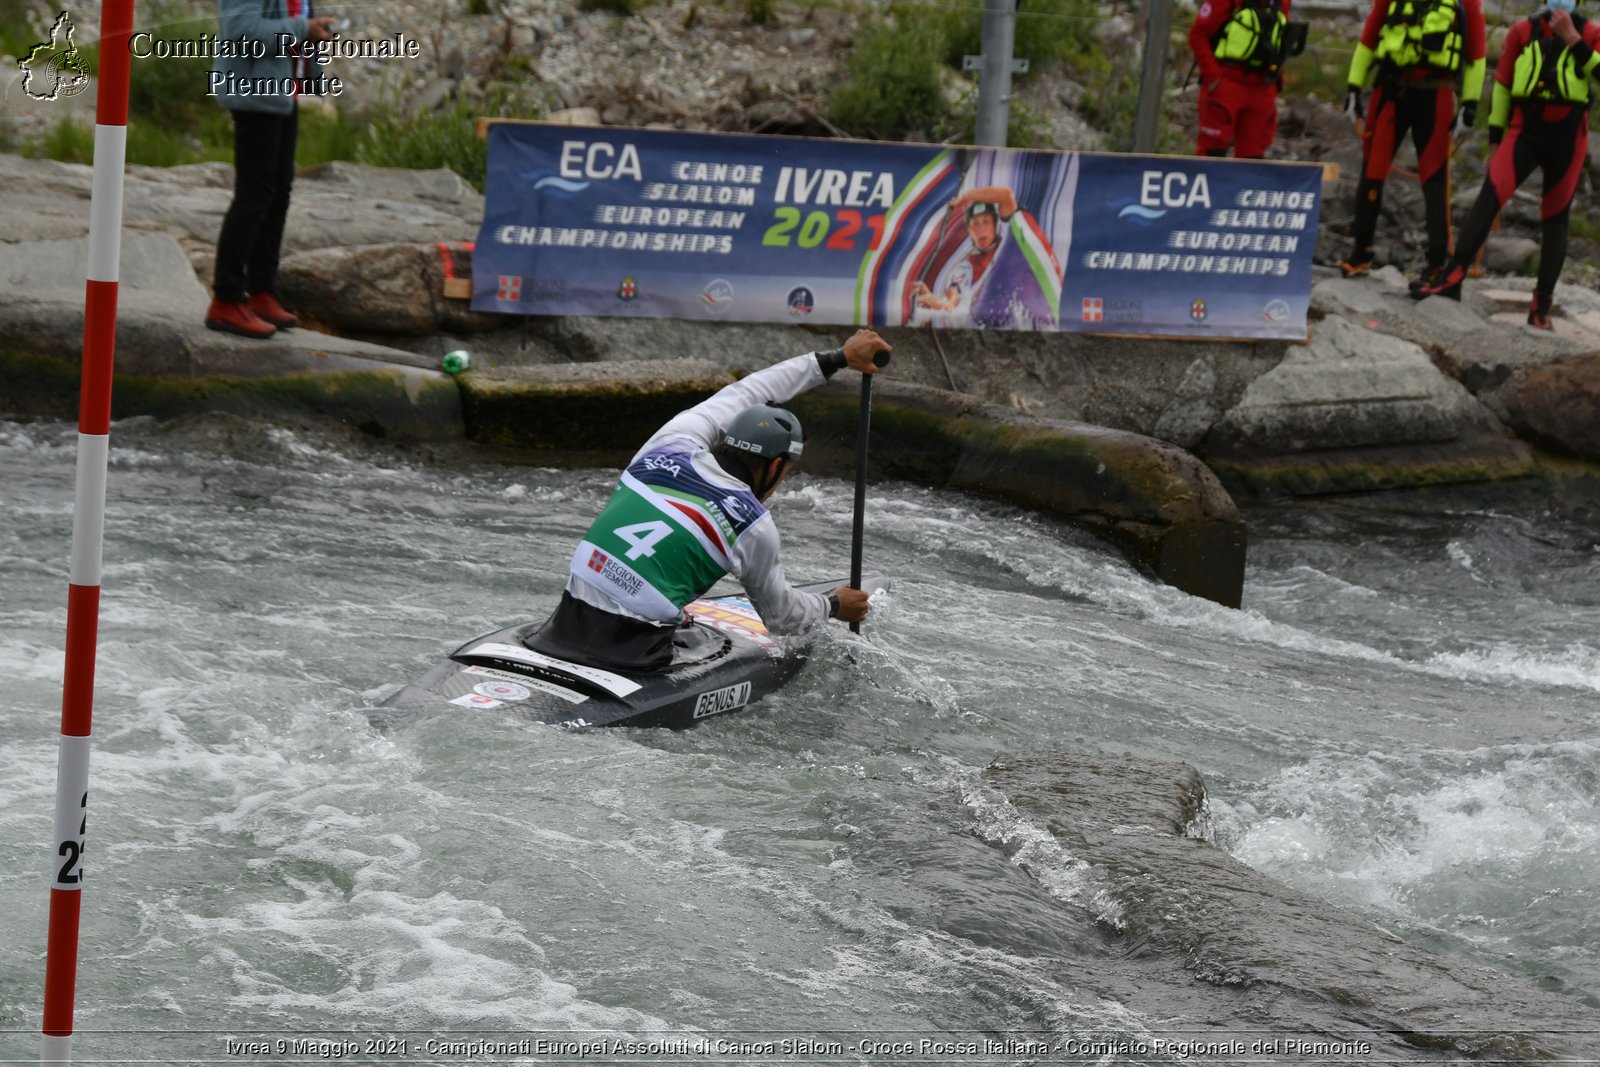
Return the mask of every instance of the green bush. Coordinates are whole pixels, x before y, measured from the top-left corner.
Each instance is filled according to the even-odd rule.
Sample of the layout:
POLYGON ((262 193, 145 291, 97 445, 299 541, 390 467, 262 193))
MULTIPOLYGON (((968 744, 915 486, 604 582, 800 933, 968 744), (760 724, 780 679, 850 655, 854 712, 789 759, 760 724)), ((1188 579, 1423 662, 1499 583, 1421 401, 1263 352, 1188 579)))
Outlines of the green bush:
POLYGON ((828 103, 829 120, 850 134, 896 140, 909 133, 933 134, 949 123, 951 110, 942 92, 941 69, 947 41, 942 19, 929 18, 916 8, 903 8, 868 21, 859 32, 847 63, 845 79, 828 103))
POLYGON ((343 112, 335 111, 330 113, 319 108, 302 108, 297 137, 297 160, 300 166, 310 166, 335 160, 353 160, 357 158, 361 134, 346 118, 343 112))
MULTIPOLYGON (((1055 60, 1068 61, 1097 49, 1091 31, 1100 17, 1095 0, 1019 0, 1014 26, 1013 56, 1039 63, 1055 60)), ((945 60, 950 66, 960 70, 964 55, 979 55, 982 51, 982 4, 972 8, 947 12, 942 19, 946 39, 945 60)))
POLYGON ((34 45, 41 43, 39 34, 29 22, 26 11, 28 4, 13 2, 0 3, 0 52, 20 58, 34 45))
POLYGON ((776 5, 775 0, 740 0, 750 22, 757 25, 767 25, 776 21, 776 5))
POLYGON ((65 162, 89 164, 93 162, 94 132, 90 125, 78 122, 68 116, 61 116, 38 141, 22 145, 22 154, 29 157, 51 159, 65 162))
POLYGON ((450 168, 482 192, 486 175, 487 140, 476 135, 476 120, 481 116, 510 116, 516 113, 510 93, 498 90, 479 100, 459 95, 448 108, 419 115, 388 106, 378 108, 355 141, 354 159, 375 165, 421 169, 450 168))
POLYGON ((578 6, 581 11, 601 11, 623 16, 631 16, 636 14, 646 5, 646 0, 579 0, 578 6))
POLYGON ((1084 118, 1107 135, 1106 148, 1112 151, 1131 151, 1134 143, 1134 131, 1141 77, 1141 58, 1137 53, 1115 57, 1096 51, 1083 54, 1068 64, 1086 87, 1078 107, 1084 118))

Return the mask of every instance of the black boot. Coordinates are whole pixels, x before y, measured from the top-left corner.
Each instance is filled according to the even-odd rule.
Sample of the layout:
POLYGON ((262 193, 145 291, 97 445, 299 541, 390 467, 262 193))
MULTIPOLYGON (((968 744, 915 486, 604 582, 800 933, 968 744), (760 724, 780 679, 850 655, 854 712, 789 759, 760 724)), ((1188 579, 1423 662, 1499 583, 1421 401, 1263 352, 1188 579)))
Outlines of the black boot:
POLYGON ((1528 325, 1547 331, 1553 330, 1550 315, 1553 302, 1553 292, 1536 289, 1533 293, 1531 305, 1527 321, 1528 325))
POLYGON ((1443 296, 1460 302, 1462 286, 1466 276, 1466 268, 1453 262, 1447 265, 1438 279, 1429 284, 1421 284, 1411 289, 1412 299, 1420 300, 1433 296, 1443 296))

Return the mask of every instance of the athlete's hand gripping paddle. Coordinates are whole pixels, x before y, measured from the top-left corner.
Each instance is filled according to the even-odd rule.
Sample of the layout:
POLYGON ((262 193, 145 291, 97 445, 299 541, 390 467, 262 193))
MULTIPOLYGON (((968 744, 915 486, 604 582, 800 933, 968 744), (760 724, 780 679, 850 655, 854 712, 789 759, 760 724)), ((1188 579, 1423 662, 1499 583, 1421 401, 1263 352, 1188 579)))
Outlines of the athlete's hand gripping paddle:
MULTIPOLYGON (((871 409, 872 374, 862 374, 858 430, 857 464, 852 532, 852 551, 850 577, 850 587, 861 589, 866 483, 866 475, 871 409)), ((874 354, 872 363, 881 368, 890 362, 890 351, 880 350, 874 354)), ((860 633, 860 624, 852 621, 849 626, 852 633, 860 633)))

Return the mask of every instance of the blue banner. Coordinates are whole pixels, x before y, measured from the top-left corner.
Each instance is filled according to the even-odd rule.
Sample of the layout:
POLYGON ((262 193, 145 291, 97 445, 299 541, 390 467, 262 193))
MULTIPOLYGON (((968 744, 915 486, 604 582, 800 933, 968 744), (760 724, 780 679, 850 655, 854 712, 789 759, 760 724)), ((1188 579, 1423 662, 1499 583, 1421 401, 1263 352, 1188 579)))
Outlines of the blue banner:
POLYGON ((1207 158, 982 149, 890 143, 498 122, 490 126, 487 202, 473 261, 474 310, 522 314, 610 316, 1088 332, 1217 338, 1304 339, 1320 205, 1321 166, 1207 158))

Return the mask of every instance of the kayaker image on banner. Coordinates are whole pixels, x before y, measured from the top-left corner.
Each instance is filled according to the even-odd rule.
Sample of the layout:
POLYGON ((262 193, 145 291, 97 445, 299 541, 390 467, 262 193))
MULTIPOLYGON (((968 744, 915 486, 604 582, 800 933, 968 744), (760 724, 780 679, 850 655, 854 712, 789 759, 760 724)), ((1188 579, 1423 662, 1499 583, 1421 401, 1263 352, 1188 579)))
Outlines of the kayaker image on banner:
POLYGON ((490 123, 486 203, 473 266, 473 310, 501 313, 1135 334, 1187 337, 1304 340, 1322 169, 1314 164, 1058 152, 532 123, 490 123))
POLYGON ((1077 155, 952 149, 940 154, 920 178, 926 187, 912 186, 890 214, 881 248, 869 252, 861 272, 867 303, 861 314, 863 321, 892 325, 1048 330, 1057 329, 1062 278, 1056 247, 1070 242, 1072 201, 1077 172, 1077 155))

